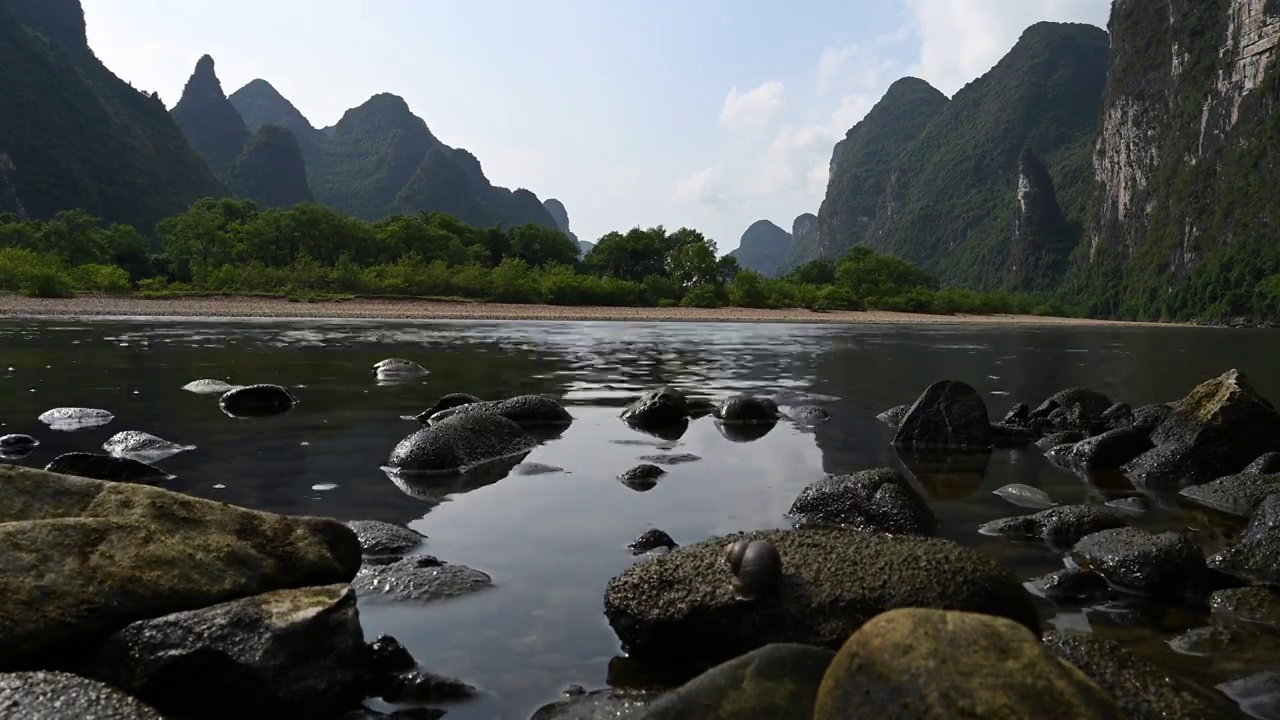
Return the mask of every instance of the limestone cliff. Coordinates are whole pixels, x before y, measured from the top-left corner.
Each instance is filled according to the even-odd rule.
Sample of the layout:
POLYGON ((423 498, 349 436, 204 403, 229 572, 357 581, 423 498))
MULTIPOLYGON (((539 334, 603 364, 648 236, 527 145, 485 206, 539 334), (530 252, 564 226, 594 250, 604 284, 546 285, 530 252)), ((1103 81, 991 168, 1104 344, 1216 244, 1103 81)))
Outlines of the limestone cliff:
MULTIPOLYGON (((543 202, 543 206, 550 215, 555 223, 557 228, 566 235, 576 244, 577 244, 584 255, 589 251, 589 247, 584 249, 582 243, 579 239, 571 230, 567 210, 561 201, 555 198, 549 198, 543 202)), ((587 244, 593 246, 593 244, 589 243, 587 244)))
POLYGON ((1079 235, 1079 227, 1073 227, 1065 218, 1057 199, 1053 181, 1048 170, 1031 148, 1027 146, 1020 155, 1009 263, 1009 277, 1004 286, 1012 290, 1029 291, 1053 287, 1065 274, 1067 260, 1079 235))
POLYGON ((739 247, 727 254, 736 258, 740 267, 753 270, 767 276, 776 276, 780 273, 791 249, 792 235, 768 220, 760 220, 753 223, 742 235, 739 247))
POLYGON ((1110 21, 1113 40, 1102 124, 1093 158, 1097 187, 1088 241, 1077 252, 1067 290, 1099 314, 1132 317, 1213 317, 1247 315, 1274 317, 1280 310, 1280 246, 1274 239, 1280 216, 1275 190, 1280 180, 1280 84, 1276 48, 1280 38, 1280 4, 1273 0, 1221 0, 1215 3, 1180 0, 1115 0, 1110 21))
POLYGON ((249 130, 235 108, 228 100, 216 74, 214 59, 205 54, 199 60, 183 91, 181 98, 172 110, 172 114, 192 145, 205 159, 216 175, 225 180, 237 158, 243 150, 249 138, 249 130))
POLYGON ((803 213, 795 218, 792 224, 792 246, 782 270, 786 271, 795 268, 814 257, 803 257, 808 254, 798 248, 817 248, 818 241, 819 217, 812 213, 803 213))
POLYGON ((316 129, 304 115, 266 80, 255 79, 231 94, 228 99, 237 110, 250 131, 255 131, 265 125, 276 125, 289 130, 294 136, 309 167, 320 160, 320 147, 326 138, 322 130, 316 129))

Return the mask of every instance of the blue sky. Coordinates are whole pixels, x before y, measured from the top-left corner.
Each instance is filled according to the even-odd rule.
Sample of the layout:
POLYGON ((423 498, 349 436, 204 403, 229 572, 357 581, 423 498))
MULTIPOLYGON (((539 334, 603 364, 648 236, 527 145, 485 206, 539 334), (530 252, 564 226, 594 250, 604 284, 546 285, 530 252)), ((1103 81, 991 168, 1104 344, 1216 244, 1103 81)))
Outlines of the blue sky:
POLYGON ((1110 0, 795 0, 789 3, 737 0, 623 2, 610 0, 481 1, 357 0, 83 0, 91 46, 108 67, 140 89, 158 92, 171 107, 200 55, 211 54, 227 94, 255 78, 267 79, 318 127, 334 124, 344 111, 380 91, 400 94, 443 142, 473 151, 494 184, 529 188, 543 198, 559 197, 568 209, 573 231, 592 241, 610 230, 658 224, 695 227, 716 240, 722 252, 731 250, 748 224, 765 217, 789 230, 795 215, 819 209, 832 146, 878 99, 890 83, 906 74, 924 78, 949 95, 986 71, 1011 47, 1026 26, 1041 19, 1106 25, 1110 0))

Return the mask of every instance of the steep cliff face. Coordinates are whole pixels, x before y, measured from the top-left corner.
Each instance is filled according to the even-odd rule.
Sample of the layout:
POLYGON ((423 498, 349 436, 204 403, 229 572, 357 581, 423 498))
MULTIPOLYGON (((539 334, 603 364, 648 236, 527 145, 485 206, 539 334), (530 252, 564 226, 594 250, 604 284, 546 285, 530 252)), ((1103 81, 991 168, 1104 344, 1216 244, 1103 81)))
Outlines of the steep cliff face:
POLYGON ((1274 241, 1280 211, 1273 192, 1280 179, 1280 124, 1276 108, 1280 93, 1276 46, 1280 39, 1280 4, 1272 0, 1220 0, 1214 3, 1185 0, 1115 0, 1109 25, 1113 39, 1102 126, 1093 158, 1097 189, 1088 241, 1077 251, 1067 290, 1101 314, 1143 318, 1248 315, 1275 316, 1280 310, 1280 245, 1274 241))
POLYGON ((780 273, 791 249, 792 235, 768 220, 760 220, 753 223, 742 235, 739 247, 727 254, 736 258, 740 267, 756 271, 768 276, 776 276, 780 273))
POLYGON ((1064 216, 1057 200, 1054 184, 1048 170, 1029 147, 1023 150, 1019 158, 1019 169, 1014 206, 1014 223, 1010 250, 1009 275, 1004 287, 1019 291, 1041 290, 1052 286, 1065 275, 1068 257, 1079 236, 1079 227, 1071 225, 1064 216))
POLYGON ((213 57, 204 54, 199 60, 183 91, 181 98, 172 110, 172 114, 192 145, 205 159, 216 175, 225 180, 249 139, 249 131, 235 107, 229 102, 217 77, 213 57))
POLYGON ((812 248, 818 245, 819 217, 812 213, 803 213, 795 218, 792 224, 792 247, 782 269, 784 272, 811 260, 814 257, 800 258, 805 253, 798 251, 798 248, 812 248))
POLYGON ((226 195, 226 190, 187 141, 159 98, 135 90, 100 63, 85 42, 84 15, 76 0, 0 0, 0 156, 5 169, 0 172, 0 212, 17 212, 41 220, 65 209, 79 208, 110 222, 129 223, 148 233, 159 219, 180 212, 201 197, 226 195))
POLYGON ((285 128, 293 134, 308 165, 312 166, 320 160, 320 147, 326 138, 322 131, 314 127, 306 117, 268 82, 261 79, 255 79, 231 94, 228 99, 238 112, 250 131, 255 131, 265 125, 275 125, 285 128))
MULTIPOLYGON (((567 210, 561 201, 555 198, 549 198, 543 202, 543 206, 555 223, 555 225, 560 231, 568 236, 574 243, 578 245, 583 255, 591 248, 583 249, 583 243, 571 230, 567 210)), ((595 244, 588 243, 592 248, 595 244)))
POLYGON ((262 125, 251 137, 229 172, 229 184, 236 195, 253 199, 262 208, 288 208, 303 202, 315 202, 307 182, 305 165, 298 142, 291 131, 276 125, 262 125))
POLYGON ((838 258, 864 239, 868 228, 876 216, 878 200, 884 192, 893 164, 919 137, 948 104, 947 97, 923 80, 908 77, 894 83, 879 102, 834 146, 827 190, 819 211, 816 236, 803 241, 797 236, 789 266, 797 266, 817 257, 838 258))
POLYGON ((906 151, 897 157, 878 202, 876 216, 864 239, 867 246, 917 263, 947 284, 997 290, 1008 280, 1020 154, 1028 146, 1042 159, 1055 181, 1057 198, 1068 220, 1079 221, 1086 217, 1092 184, 1089 156, 1096 135, 1107 71, 1108 36, 1105 31, 1091 25, 1039 23, 1028 28, 1008 54, 992 70, 960 90, 906 151))

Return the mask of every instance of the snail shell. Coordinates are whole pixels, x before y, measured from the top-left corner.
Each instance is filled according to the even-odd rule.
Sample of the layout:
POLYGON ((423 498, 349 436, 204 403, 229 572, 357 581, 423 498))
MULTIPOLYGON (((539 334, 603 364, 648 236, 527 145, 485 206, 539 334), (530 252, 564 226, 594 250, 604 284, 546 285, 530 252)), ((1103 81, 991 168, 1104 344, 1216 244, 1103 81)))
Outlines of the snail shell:
POLYGON ((733 575, 732 586, 736 593, 747 598, 755 598, 768 593, 775 589, 781 576, 782 566, 780 556, 774 543, 762 540, 743 540, 736 541, 726 546, 726 558, 733 575))

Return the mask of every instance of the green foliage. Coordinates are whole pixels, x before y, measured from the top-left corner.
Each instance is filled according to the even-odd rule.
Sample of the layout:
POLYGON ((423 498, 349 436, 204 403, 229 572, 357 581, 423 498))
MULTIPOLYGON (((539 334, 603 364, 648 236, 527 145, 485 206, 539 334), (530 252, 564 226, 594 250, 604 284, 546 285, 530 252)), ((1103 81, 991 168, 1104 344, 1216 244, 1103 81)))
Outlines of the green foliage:
POLYGON ((300 203, 314 203, 314 198, 306 180, 306 169, 298 141, 291 131, 276 125, 264 125, 251 136, 229 171, 228 183, 237 196, 252 199, 261 207, 289 208, 300 203))

